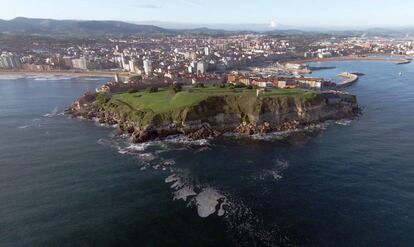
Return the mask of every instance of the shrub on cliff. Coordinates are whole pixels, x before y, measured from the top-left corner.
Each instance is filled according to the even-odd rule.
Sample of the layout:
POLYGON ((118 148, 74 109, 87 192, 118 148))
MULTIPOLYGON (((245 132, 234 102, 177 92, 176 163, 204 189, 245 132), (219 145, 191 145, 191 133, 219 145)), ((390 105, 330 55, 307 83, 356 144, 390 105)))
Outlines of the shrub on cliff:
POLYGON ((139 75, 135 76, 132 76, 127 80, 133 83, 138 83, 142 81, 142 76, 138 76, 139 75))
POLYGON ((244 88, 247 86, 245 84, 241 83, 235 83, 237 84, 233 87, 238 88, 244 88))
POLYGON ((172 90, 176 93, 183 91, 182 90, 182 85, 178 83, 177 83, 172 86, 172 90))
POLYGON ((197 83, 192 86, 195 88, 203 88, 206 86, 202 83, 197 83))
POLYGON ((102 105, 103 104, 107 103, 111 98, 110 95, 109 95, 105 93, 101 93, 97 95, 96 100, 97 103, 102 105))

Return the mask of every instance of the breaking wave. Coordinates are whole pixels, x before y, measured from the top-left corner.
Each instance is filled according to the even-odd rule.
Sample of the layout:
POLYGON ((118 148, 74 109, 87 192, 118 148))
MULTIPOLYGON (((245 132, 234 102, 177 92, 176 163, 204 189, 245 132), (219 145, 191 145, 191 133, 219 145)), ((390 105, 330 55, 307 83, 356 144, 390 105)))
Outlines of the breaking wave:
POLYGON ((41 125, 41 120, 40 118, 36 118, 21 126, 16 127, 19 129, 23 129, 32 128, 40 127, 41 125))
POLYGON ((44 114, 43 117, 47 117, 51 118, 49 117, 54 117, 58 115, 62 115, 64 113, 59 113, 59 108, 57 107, 55 107, 51 113, 44 114))
MULTIPOLYGON (((197 184, 196 179, 192 177, 189 171, 177 169, 171 169, 172 174, 165 179, 165 183, 171 184, 170 187, 173 192, 173 200, 181 200, 187 203, 187 207, 192 207, 196 208, 197 214, 202 218, 206 218, 214 215, 223 219, 229 233, 234 235, 235 241, 238 246, 254 246, 259 242, 266 246, 275 246, 281 243, 288 244, 288 240, 280 233, 279 229, 275 224, 271 228, 262 226, 263 220, 259 217, 241 200, 210 185, 197 184)), ((284 167, 288 165, 279 164, 284 167)), ((282 160, 280 163, 284 163, 282 160)))
POLYGON ((277 181, 278 181, 283 178, 283 171, 285 171, 289 166, 289 165, 288 161, 279 159, 277 159, 271 169, 263 169, 259 174, 253 175, 253 178, 258 180, 262 180, 271 179, 277 181))
MULTIPOLYGON (((139 166, 139 169, 143 171, 149 169, 163 171, 167 173, 164 182, 168 184, 171 190, 172 196, 172 200, 185 202, 188 207, 194 209, 196 214, 201 218, 218 217, 223 221, 229 234, 234 236, 235 241, 238 246, 251 246, 260 243, 264 246, 291 245, 292 243, 280 229, 276 224, 264 224, 265 219, 261 216, 260 212, 256 212, 245 203, 238 195, 222 189, 213 184, 209 184, 201 183, 197 177, 192 172, 177 165, 175 159, 165 158, 169 155, 180 150, 195 154, 211 150, 213 145, 210 140, 190 140, 184 136, 179 135, 170 137, 164 140, 157 140, 140 144, 130 144, 128 136, 113 136, 108 139, 102 139, 98 140, 98 144, 108 146, 116 150, 121 154, 125 154, 135 158, 139 166)), ((258 180, 274 181, 277 182, 283 178, 284 171, 289 168, 289 162, 283 159, 275 159, 272 165, 248 176, 249 179, 258 180)), ((250 137, 255 140, 270 140, 284 138, 294 133, 301 132, 311 132, 317 130, 326 129, 331 123, 327 123, 315 125, 300 129, 290 131, 276 132, 263 136, 257 135, 250 137)), ((240 136, 229 134, 227 136, 239 138, 240 136)))
POLYGON ((60 76, 33 76, 35 77, 30 77, 32 78, 36 81, 52 81, 69 80, 73 78, 74 77, 60 76))

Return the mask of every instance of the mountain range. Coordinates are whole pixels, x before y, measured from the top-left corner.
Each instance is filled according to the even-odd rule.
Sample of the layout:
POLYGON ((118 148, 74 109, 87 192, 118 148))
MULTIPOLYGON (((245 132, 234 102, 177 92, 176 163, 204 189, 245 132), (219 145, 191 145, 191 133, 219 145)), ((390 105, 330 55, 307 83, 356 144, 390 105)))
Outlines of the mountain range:
POLYGON ((124 36, 138 34, 143 35, 166 34, 172 34, 173 31, 152 25, 141 25, 118 21, 89 21, 67 20, 39 19, 20 17, 8 21, 4 20, 0 20, 0 32, 4 33, 13 34, 40 35, 51 35, 70 36, 74 35, 79 36, 117 36, 115 35, 124 36))
POLYGON ((297 35, 316 34, 320 33, 336 35, 365 36, 405 36, 414 34, 414 28, 401 28, 397 29, 383 28, 375 28, 363 30, 352 31, 342 30, 344 31, 308 29, 308 30, 291 29, 287 26, 280 25, 275 28, 271 28, 263 24, 243 24, 241 29, 240 25, 232 24, 209 25, 210 28, 203 27, 196 24, 184 24, 156 22, 148 22, 134 23, 118 21, 99 21, 89 20, 85 21, 77 20, 59 20, 18 17, 11 20, 0 20, 0 33, 8 34, 25 35, 60 36, 93 37, 136 36, 161 35, 195 34, 214 35, 261 33, 273 35, 297 35))

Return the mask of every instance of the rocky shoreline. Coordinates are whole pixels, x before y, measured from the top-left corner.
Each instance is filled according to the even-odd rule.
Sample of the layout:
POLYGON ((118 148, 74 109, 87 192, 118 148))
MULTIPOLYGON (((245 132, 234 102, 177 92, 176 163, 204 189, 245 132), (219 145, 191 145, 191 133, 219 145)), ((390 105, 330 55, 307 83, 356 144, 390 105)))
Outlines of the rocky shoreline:
MULTIPOLYGON (((168 113, 168 117, 162 121, 151 121, 145 124, 141 122, 131 120, 126 114, 119 111, 115 108, 111 108, 95 104, 97 94, 86 94, 73 104, 65 113, 74 117, 80 117, 91 120, 95 120, 102 124, 113 126, 117 125, 116 134, 121 135, 129 135, 132 143, 142 143, 175 135, 185 135, 189 140, 209 139, 218 137, 226 133, 234 133, 249 136, 257 134, 264 134, 272 132, 293 130, 321 123, 328 120, 337 120, 355 118, 360 112, 355 98, 348 95, 346 97, 340 96, 337 102, 330 104, 329 97, 321 97, 311 102, 306 102, 292 98, 281 100, 276 98, 254 99, 253 106, 248 108, 244 105, 245 101, 239 97, 213 97, 202 102, 198 105, 168 113)), ((154 115, 155 120, 160 116, 154 115)))

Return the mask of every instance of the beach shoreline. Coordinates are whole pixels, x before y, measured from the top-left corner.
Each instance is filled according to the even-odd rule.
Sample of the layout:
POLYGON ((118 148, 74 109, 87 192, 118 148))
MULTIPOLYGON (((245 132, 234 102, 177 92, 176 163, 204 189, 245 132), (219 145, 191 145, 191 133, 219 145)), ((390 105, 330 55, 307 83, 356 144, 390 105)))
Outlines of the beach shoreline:
POLYGON ((35 71, 15 70, 0 70, 0 76, 60 76, 76 78, 79 77, 100 77, 104 78, 113 77, 117 72, 120 76, 124 77, 128 77, 129 75, 128 73, 122 72, 100 71, 68 71, 56 70, 50 71, 35 71))
POLYGON ((363 56, 345 56, 341 57, 337 57, 319 58, 304 59, 292 60, 285 63, 292 63, 299 64, 310 63, 325 62, 346 61, 381 61, 390 62, 398 64, 401 64, 410 63, 411 61, 405 58, 401 57, 402 58, 394 57, 383 57, 363 56))

